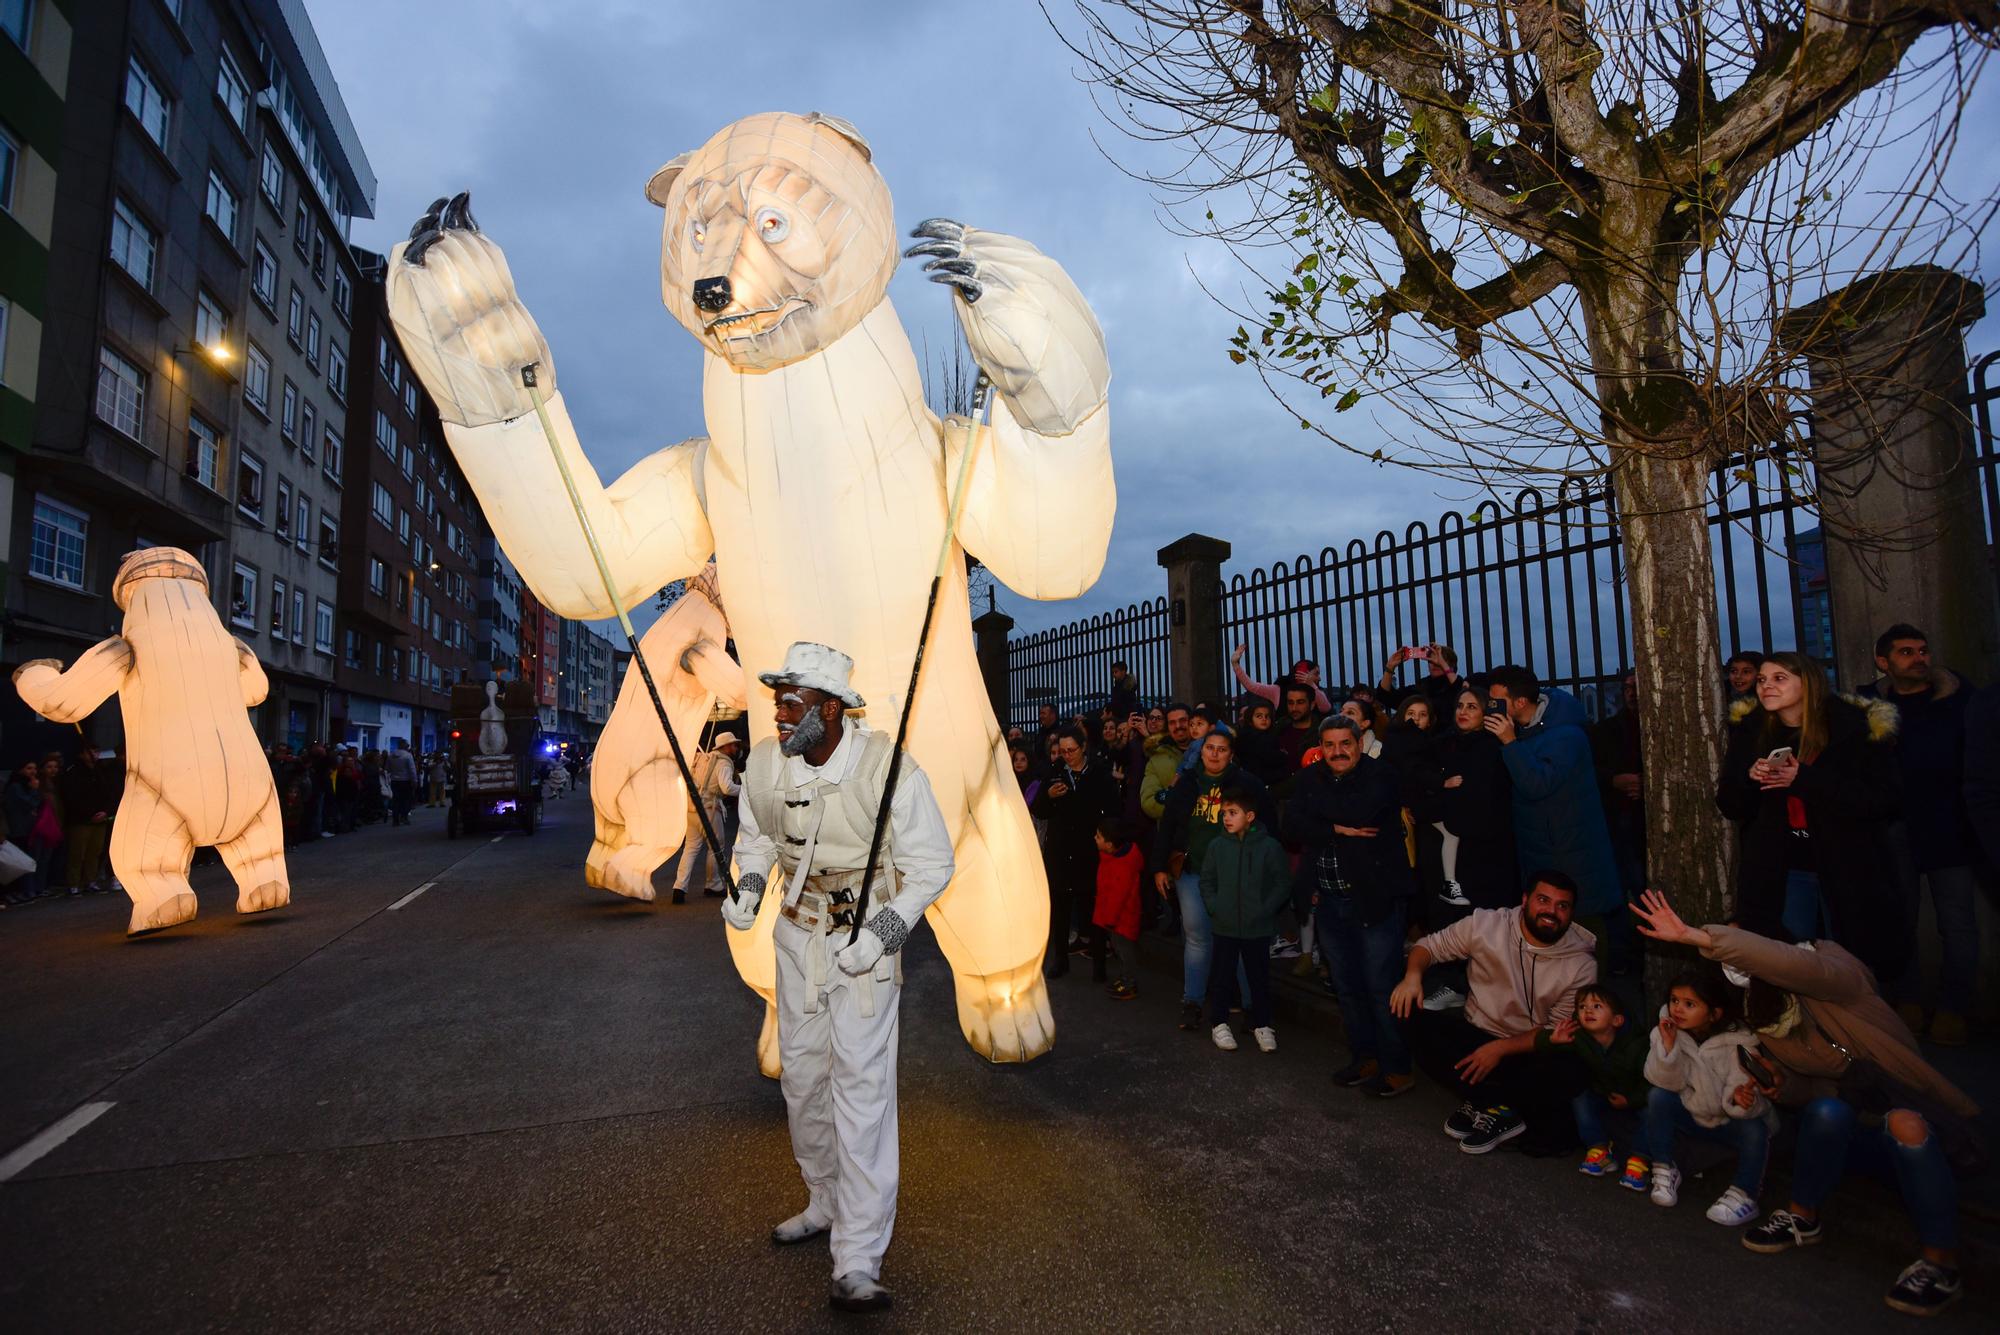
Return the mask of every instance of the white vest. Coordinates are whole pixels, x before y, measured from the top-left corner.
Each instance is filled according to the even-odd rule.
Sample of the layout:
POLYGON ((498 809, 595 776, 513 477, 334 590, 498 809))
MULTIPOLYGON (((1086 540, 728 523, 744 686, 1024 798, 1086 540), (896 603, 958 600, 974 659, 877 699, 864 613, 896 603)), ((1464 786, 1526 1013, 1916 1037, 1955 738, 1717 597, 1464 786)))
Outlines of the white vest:
MULTIPOLYGON (((860 744, 861 751, 841 783, 817 777, 794 789, 786 780, 788 765, 776 739, 767 739, 753 748, 745 768, 742 790, 760 829, 776 842, 779 863, 789 879, 809 842, 812 846, 812 864, 807 873, 861 872, 865 867, 894 746, 890 735, 857 726, 850 740, 860 744)), ((878 885, 882 870, 893 866, 892 834, 886 829, 877 864, 878 885)))

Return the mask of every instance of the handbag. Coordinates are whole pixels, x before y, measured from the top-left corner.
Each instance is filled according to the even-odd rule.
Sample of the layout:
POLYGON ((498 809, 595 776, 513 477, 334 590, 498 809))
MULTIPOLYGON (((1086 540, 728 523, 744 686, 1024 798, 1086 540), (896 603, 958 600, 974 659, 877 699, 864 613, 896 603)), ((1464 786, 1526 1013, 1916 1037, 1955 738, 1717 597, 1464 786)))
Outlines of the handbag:
POLYGON ((45 800, 32 827, 31 836, 34 840, 40 841, 45 848, 51 848, 62 842, 63 834, 53 803, 45 800))
POLYGON ((1879 1118, 1896 1109, 1906 1109, 1922 1116, 1944 1153, 1955 1178, 1974 1177, 1986 1170, 1990 1158, 1983 1137, 1972 1123, 1931 1096, 1914 1089, 1871 1060, 1855 1057, 1849 1052, 1849 1066, 1837 1082, 1838 1097, 1862 1114, 1879 1118))

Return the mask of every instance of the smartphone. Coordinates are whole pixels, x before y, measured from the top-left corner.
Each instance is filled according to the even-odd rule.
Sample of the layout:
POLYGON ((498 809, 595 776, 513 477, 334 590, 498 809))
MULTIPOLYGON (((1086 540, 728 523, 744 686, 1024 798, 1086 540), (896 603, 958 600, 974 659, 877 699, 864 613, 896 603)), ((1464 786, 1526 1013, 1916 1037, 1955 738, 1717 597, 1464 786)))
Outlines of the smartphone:
POLYGON ((1502 700, 1488 699, 1484 705, 1485 713, 1489 715, 1498 715, 1505 712, 1506 706, 1502 700))
POLYGON ((1740 1045, 1736 1050, 1737 1059, 1740 1066, 1755 1084, 1766 1089, 1775 1087, 1777 1080, 1775 1070, 1749 1047, 1740 1045))
POLYGON ((1408 657, 1414 660, 1429 661, 1431 657, 1431 650, 1429 646, 1415 646, 1408 649, 1408 657))
POLYGON ((1794 753, 1792 747, 1780 747, 1769 753, 1765 759, 1768 765, 1776 766, 1788 763, 1793 759, 1794 753))

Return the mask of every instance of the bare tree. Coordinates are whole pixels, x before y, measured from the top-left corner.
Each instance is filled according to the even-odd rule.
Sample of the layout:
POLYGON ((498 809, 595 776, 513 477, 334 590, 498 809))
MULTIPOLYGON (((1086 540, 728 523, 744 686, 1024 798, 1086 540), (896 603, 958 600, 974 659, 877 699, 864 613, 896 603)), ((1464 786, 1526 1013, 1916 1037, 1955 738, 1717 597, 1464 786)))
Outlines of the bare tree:
POLYGON ((1992 0, 1599 0, 1076 0, 1077 23, 1059 25, 1113 123, 1155 144, 1131 170, 1165 190, 1188 231, 1226 240, 1263 280, 1228 353, 1260 374, 1305 426, 1344 448, 1463 479, 1489 494, 1543 477, 1607 476, 1618 503, 1642 707, 1651 876, 1699 914, 1720 916, 1728 899, 1729 845, 1711 796, 1722 739, 1716 601, 1707 519, 1711 475, 1721 460, 1769 455, 1803 420, 1796 331, 1779 347, 1772 330, 1785 311, 1856 276, 1919 256, 1963 264, 1993 201, 1957 202, 1944 179, 1963 101, 1990 51, 1992 0))

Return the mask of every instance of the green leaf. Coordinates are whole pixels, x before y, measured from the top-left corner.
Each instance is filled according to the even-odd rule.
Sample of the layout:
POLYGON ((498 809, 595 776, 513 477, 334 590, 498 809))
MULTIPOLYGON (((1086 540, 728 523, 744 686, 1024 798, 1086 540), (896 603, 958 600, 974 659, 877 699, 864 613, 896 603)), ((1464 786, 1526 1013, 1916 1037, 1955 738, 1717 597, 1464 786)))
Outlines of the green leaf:
POLYGON ((1301 418, 1299 422, 1300 428, 1303 430, 1308 430, 1311 428, 1311 424, 1307 419, 1301 418))
POLYGON ((1297 272, 1310 272, 1317 267, 1320 257, 1316 254, 1309 254, 1301 260, 1297 272))
POLYGON ((1384 136, 1384 144, 1391 149, 1401 148, 1407 142, 1405 133, 1399 131, 1389 131, 1384 136))
POLYGON ((1337 290, 1343 295, 1351 291, 1359 281, 1350 275, 1340 275, 1336 281, 1337 290))
MULTIPOLYGON (((1337 412, 1344 412, 1352 408, 1361 398, 1360 390, 1350 388, 1335 405, 1337 412)), ((1378 451, 1377 458, 1381 457, 1378 451)))
POLYGON ((1227 353, 1231 361, 1236 364, 1242 364, 1247 360, 1245 352, 1231 350, 1227 353))

